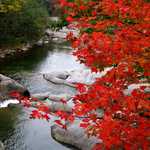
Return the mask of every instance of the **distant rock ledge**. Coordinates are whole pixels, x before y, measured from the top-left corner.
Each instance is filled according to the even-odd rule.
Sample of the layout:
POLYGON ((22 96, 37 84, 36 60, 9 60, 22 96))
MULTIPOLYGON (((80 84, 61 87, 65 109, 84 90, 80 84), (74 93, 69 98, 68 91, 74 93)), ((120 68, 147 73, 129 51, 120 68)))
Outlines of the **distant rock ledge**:
POLYGON ((29 44, 25 44, 27 45, 24 45, 19 48, 14 48, 0 49, 0 61, 2 61, 6 58, 16 55, 18 53, 22 52, 23 53, 30 49, 30 47, 31 49, 33 45, 29 44))
POLYGON ((52 35, 51 34, 47 34, 47 30, 46 30, 43 36, 40 40, 37 41, 24 44, 17 47, 11 48, 12 47, 6 48, 0 48, 0 62, 2 62, 6 59, 17 55, 18 54, 23 54, 25 53, 33 47, 36 46, 40 46, 40 47, 45 45, 49 43, 51 40, 52 35))

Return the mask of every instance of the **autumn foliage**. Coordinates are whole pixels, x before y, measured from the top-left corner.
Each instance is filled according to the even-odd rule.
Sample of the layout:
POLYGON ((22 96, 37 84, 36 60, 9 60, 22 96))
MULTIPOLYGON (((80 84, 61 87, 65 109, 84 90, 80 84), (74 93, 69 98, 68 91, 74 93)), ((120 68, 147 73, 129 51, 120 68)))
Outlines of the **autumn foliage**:
POLYGON ((66 19, 70 24, 70 26, 80 30, 80 35, 75 38, 71 32, 67 37, 72 43, 72 47, 75 49, 74 54, 79 60, 95 72, 100 71, 107 67, 113 67, 105 76, 97 79, 95 83, 81 90, 79 94, 75 96, 74 101, 75 103, 74 114, 80 116, 86 116, 87 118, 82 120, 81 126, 85 128, 88 134, 92 136, 94 135, 103 140, 103 144, 95 146, 94 150, 109 149, 116 149, 123 148, 129 150, 136 150, 140 149, 147 150, 150 148, 150 104, 149 93, 144 89, 147 87, 141 86, 137 89, 134 89, 131 93, 125 94, 125 91, 130 84, 148 83, 150 74, 149 70, 150 66, 149 58, 150 46, 150 2, 143 0, 67 0, 61 0, 61 6, 63 7, 66 19), (101 108, 103 111, 103 116, 99 117, 98 112, 101 108))
MULTIPOLYGON (((93 149, 96 150, 108 150, 113 149, 117 150, 121 149, 130 150, 148 150, 150 147, 150 95, 146 85, 149 81, 150 72, 149 71, 150 65, 149 61, 150 51, 150 4, 148 0, 60 0, 60 4, 69 23, 69 27, 77 29, 81 32, 77 37, 70 33, 68 34, 67 39, 71 41, 72 47, 75 49, 73 54, 77 57, 80 62, 83 63, 93 71, 98 72, 103 70, 108 67, 112 67, 105 76, 96 79, 95 83, 91 85, 78 84, 79 94, 74 97, 75 106, 72 113, 68 115, 64 112, 60 111, 56 113, 61 119, 56 121, 56 123, 61 125, 63 128, 67 128, 62 124, 61 120, 68 120, 72 123, 75 116, 79 116, 83 118, 80 126, 84 128, 89 136, 96 136, 101 139, 104 143, 96 145, 93 149), (136 88, 130 92, 126 93, 127 87, 133 84, 137 84, 144 85, 136 88)), ((32 116, 36 115, 40 116, 37 112, 33 112, 32 116)), ((47 116, 44 117, 48 119, 47 116)))

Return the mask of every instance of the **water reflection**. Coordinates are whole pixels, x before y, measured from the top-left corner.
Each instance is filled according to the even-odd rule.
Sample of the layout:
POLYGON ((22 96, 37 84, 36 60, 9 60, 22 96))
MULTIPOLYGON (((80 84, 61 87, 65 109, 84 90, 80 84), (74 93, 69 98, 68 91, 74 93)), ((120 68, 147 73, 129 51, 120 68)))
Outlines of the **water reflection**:
POLYGON ((20 109, 19 108, 15 109, 11 108, 5 108, 0 109, 0 140, 5 140, 11 135, 9 134, 14 132, 17 119, 17 114, 20 113, 20 109))
MULTIPOLYGON (((21 56, 21 54, 19 54, 15 57, 16 58, 12 57, 8 59, 4 61, 6 62, 1 63, 0 66, 0 72, 6 74, 13 74, 19 72, 25 71, 32 72, 32 71, 40 62, 44 61, 45 57, 46 57, 48 52, 46 48, 48 47, 34 47, 34 48, 27 52, 21 56)), ((49 47, 49 50, 51 50, 51 47, 49 47)))

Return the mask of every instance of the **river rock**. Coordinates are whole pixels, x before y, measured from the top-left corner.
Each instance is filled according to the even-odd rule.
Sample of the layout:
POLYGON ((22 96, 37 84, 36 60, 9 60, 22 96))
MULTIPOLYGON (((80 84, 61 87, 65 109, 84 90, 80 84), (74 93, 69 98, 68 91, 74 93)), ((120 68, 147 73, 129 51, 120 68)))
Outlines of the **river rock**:
POLYGON ((50 37, 54 36, 54 32, 53 34, 52 30, 48 29, 46 29, 45 34, 46 36, 50 37))
POLYGON ((44 45, 43 39, 40 39, 39 41, 35 43, 35 45, 40 46, 40 47, 44 45))
MULTIPOLYGON (((44 102, 43 100, 43 104, 47 106, 50 110, 51 112, 64 111, 70 113, 71 113, 74 106, 74 104, 72 100, 69 101, 65 103, 52 101, 48 99, 47 98, 44 102)), ((35 108, 37 107, 37 102, 36 101, 31 103, 32 107, 36 107, 35 108)))
POLYGON ((56 102, 60 102, 61 99, 63 99, 67 101, 71 99, 73 97, 69 94, 62 94, 56 95, 48 93, 50 92, 46 92, 44 93, 40 93, 32 94, 31 97, 36 98, 40 100, 44 100, 48 98, 49 99, 52 101, 56 102))
POLYGON ((0 150, 5 150, 4 145, 0 140, 0 150))
POLYGON ((28 90, 22 85, 16 81, 12 79, 1 74, 0 75, 0 101, 6 100, 10 98, 11 98, 9 94, 10 94, 11 91, 17 91, 21 93, 22 95, 26 96, 30 96, 30 94, 28 90))
POLYGON ((45 102, 45 104, 49 107, 52 112, 55 112, 61 110, 59 111, 71 112, 72 112, 72 111, 74 104, 72 100, 69 101, 65 103, 59 102, 55 102, 47 99, 45 102))
POLYGON ((44 100, 49 97, 49 92, 45 92, 43 93, 36 93, 31 95, 32 98, 37 98, 39 100, 44 100))
POLYGON ((96 73, 91 72, 91 70, 90 69, 74 70, 63 72, 54 72, 43 74, 44 79, 46 79, 46 80, 56 84, 62 84, 72 87, 76 87, 75 83, 91 84, 94 82, 95 82, 96 78, 104 76, 108 71, 112 69, 111 66, 110 68, 106 68, 104 71, 96 73))
POLYGON ((102 141, 97 139, 97 138, 93 136, 94 137, 87 137, 86 133, 85 132, 82 128, 79 127, 79 124, 74 124, 70 125, 67 129, 68 130, 63 129, 56 125, 52 126, 51 129, 51 134, 54 139, 59 142, 63 144, 67 144, 68 145, 76 148, 82 150, 92 150, 92 149, 94 145, 102 142, 102 141))
POLYGON ((69 74, 65 72, 61 73, 57 72, 59 73, 49 73, 43 74, 43 78, 48 81, 55 84, 60 84, 67 85, 67 86, 75 88, 76 87, 75 84, 74 84, 70 82, 65 80, 68 78, 69 74))

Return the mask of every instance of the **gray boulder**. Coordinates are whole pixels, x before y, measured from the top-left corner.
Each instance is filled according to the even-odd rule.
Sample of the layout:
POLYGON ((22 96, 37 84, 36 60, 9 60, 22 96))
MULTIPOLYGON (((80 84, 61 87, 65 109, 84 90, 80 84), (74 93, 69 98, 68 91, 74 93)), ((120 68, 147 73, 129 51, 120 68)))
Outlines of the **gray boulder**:
POLYGON ((36 98, 40 100, 44 100, 48 98, 49 99, 52 101, 56 102, 60 102, 61 99, 63 99, 67 101, 68 101, 73 97, 69 94, 62 94, 56 95, 48 93, 50 92, 46 92, 44 93, 40 93, 32 94, 31 97, 36 98))
POLYGON ((54 139, 59 142, 63 144, 66 144, 75 148, 82 150, 92 150, 92 149, 94 145, 102 142, 103 141, 99 140, 95 137, 87 137, 87 136, 83 129, 79 127, 79 124, 74 124, 70 125, 67 129, 67 130, 61 128, 56 125, 52 126, 51 129, 51 134, 54 139))
POLYGON ((18 91, 20 93, 25 96, 30 96, 30 94, 28 90, 22 85, 16 81, 12 79, 1 74, 0 75, 0 101, 6 100, 12 97, 10 97, 10 92, 14 91, 18 91))
MULTIPOLYGON (((64 111, 69 113, 72 112, 72 111, 74 104, 71 100, 69 101, 65 104, 64 104, 61 102, 57 102, 49 100, 45 100, 43 103, 49 108, 51 112, 64 111)), ((32 107, 35 107, 36 109, 37 103, 38 102, 32 102, 31 106, 32 104, 32 107)))
POLYGON ((57 84, 67 85, 67 86, 75 88, 76 86, 76 85, 70 82, 69 83, 66 79, 70 76, 69 75, 68 73, 61 73, 57 72, 59 73, 51 73, 43 74, 43 78, 48 81, 52 83, 57 84))

